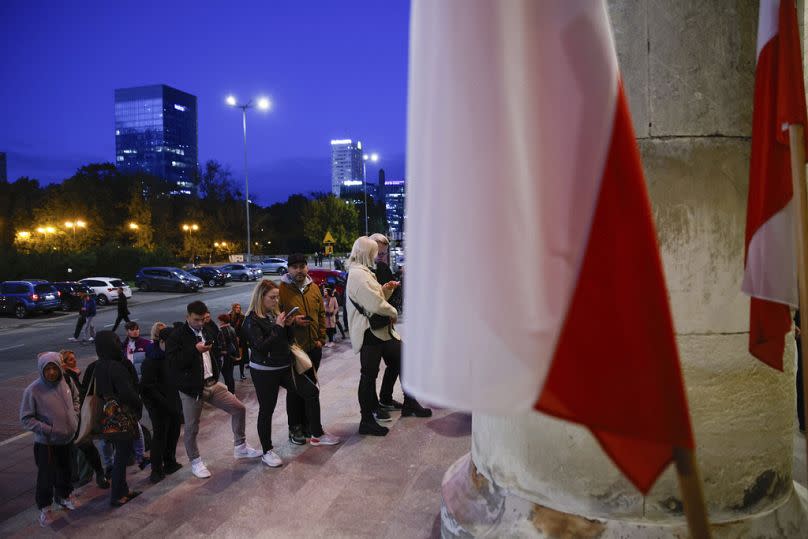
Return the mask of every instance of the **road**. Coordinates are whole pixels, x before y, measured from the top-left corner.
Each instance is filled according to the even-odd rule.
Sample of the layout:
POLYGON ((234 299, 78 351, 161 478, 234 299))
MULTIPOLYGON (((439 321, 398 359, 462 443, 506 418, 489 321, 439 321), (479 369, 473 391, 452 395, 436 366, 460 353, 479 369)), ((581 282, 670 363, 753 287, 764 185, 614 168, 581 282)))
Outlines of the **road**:
MULTIPOLYGON (((0 317, 0 442, 21 433, 18 414, 19 405, 23 390, 36 376, 36 357, 39 352, 69 348, 76 351, 79 367, 83 368, 96 358, 94 346, 67 341, 73 332, 77 316, 77 311, 36 316, 20 320, 10 316, 0 317)), ((229 310, 232 303, 240 302, 245 312, 255 283, 229 283, 224 287, 210 289, 206 288, 196 293, 167 293, 135 291, 129 302, 130 319, 138 322, 143 336, 148 338, 150 328, 155 321, 159 320, 168 324, 185 319, 187 303, 199 299, 206 303, 214 317, 229 310)), ((112 328, 117 314, 116 307, 112 305, 98 309, 95 321, 96 331, 112 328)), ((118 329, 118 335, 125 336, 122 325, 118 329)), ((279 277, 268 277, 278 282, 279 277)))

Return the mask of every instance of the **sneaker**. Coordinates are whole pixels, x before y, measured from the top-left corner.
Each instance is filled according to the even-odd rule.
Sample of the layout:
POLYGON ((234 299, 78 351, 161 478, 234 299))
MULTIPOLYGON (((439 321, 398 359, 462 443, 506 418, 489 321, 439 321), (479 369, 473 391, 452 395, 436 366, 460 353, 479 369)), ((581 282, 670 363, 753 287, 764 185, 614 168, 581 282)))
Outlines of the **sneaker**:
POLYGON ((385 436, 389 432, 388 428, 380 425, 374 421, 361 421, 359 428, 358 433, 362 435, 385 436))
POLYGON ((412 401, 406 403, 403 407, 401 411, 401 417, 415 416, 423 418, 432 416, 432 410, 428 408, 422 407, 418 402, 413 399, 412 401))
POLYGON ((191 462, 193 475, 199 478, 207 478, 211 477, 211 474, 199 456, 191 462))
POLYGON ((234 458, 238 459, 253 458, 262 457, 262 452, 253 448, 249 446, 245 443, 239 445, 234 447, 234 458))
POLYGON ((164 473, 168 475, 175 473, 177 471, 182 468, 182 464, 179 463, 175 461, 164 465, 164 473))
POLYGON ((75 337, 69 337, 68 340, 70 342, 76 342, 79 340, 75 337))
POLYGON ((243 375, 241 375, 240 377, 240 381, 241 379, 242 381, 247 379, 247 377, 243 375))
POLYGON ((77 508, 76 504, 75 499, 70 496, 66 497, 68 498, 64 498, 54 497, 55 503, 64 508, 68 510, 74 510, 77 508))
POLYGON ((52 512, 50 507, 40 509, 39 522, 41 527, 46 527, 52 524, 54 520, 53 517, 52 512))
POLYGON ((297 426, 289 429, 289 440, 292 444, 299 445, 305 445, 307 438, 304 433, 301 427, 297 426))
POLYGON ((381 410, 390 411, 401 410, 404 405, 400 402, 393 399, 389 402, 379 401, 379 407, 381 410))
POLYGON ((266 465, 270 467, 278 467, 282 466, 283 462, 281 458, 274 452, 274 451, 270 450, 263 454, 262 458, 262 462, 266 465))
POLYGON ((380 409, 375 410, 374 415, 377 421, 381 421, 386 422, 392 421, 392 417, 389 413, 389 412, 385 410, 380 408, 380 409))
POLYGON ((324 432, 321 436, 317 437, 311 437, 309 441, 310 445, 314 446, 318 446, 323 445, 323 446, 334 445, 338 445, 342 440, 338 437, 324 432))
POLYGON ((94 338, 92 337, 90 337, 87 342, 94 342, 94 338))

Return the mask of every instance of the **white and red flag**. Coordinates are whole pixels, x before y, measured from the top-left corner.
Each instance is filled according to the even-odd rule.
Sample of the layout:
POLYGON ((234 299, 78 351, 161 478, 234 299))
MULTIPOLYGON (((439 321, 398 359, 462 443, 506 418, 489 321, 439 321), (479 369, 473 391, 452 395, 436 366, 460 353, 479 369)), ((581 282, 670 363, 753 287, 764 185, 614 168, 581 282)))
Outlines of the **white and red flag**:
POLYGON ((782 370, 786 334, 791 328, 789 306, 798 307, 797 267, 794 220, 796 213, 790 167, 788 124, 806 124, 806 110, 801 53, 795 3, 791 0, 762 0, 760 4, 755 79, 753 124, 745 246, 745 269, 742 290, 751 296, 749 352, 773 368, 782 370))
POLYGON ((674 447, 693 448, 693 438, 654 227, 638 152, 620 77, 605 1, 560 0, 492 2, 488 0, 416 0, 412 3, 408 124, 407 261, 405 294, 408 308, 403 371, 404 387, 417 397, 439 405, 504 415, 537 410, 587 426, 615 463, 640 490, 646 493, 671 459, 674 447))

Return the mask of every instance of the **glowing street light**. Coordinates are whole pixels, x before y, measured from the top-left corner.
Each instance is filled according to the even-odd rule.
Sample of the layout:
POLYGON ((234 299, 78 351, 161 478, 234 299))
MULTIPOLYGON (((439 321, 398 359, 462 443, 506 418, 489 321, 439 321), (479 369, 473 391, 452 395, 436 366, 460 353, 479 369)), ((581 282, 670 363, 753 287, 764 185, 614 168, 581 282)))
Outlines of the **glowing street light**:
POLYGON ((191 233, 191 232, 195 232, 199 230, 199 226, 198 225, 194 223, 195 224, 183 224, 182 226, 182 230, 191 233))
POLYGON ((130 230, 137 230, 139 229, 139 225, 137 224, 138 223, 130 222, 128 226, 130 230))
POLYGON ((17 238, 21 240, 26 240, 30 239, 31 235, 32 234, 28 231, 22 230, 16 233, 17 238))
POLYGON ((246 221, 246 229, 247 263, 251 262, 250 217, 247 154, 246 110, 255 107, 265 111, 269 109, 271 105, 270 100, 266 97, 259 97, 255 106, 251 100, 244 104, 239 104, 235 96, 229 94, 226 99, 226 103, 232 107, 241 108, 243 115, 243 130, 244 152, 245 193, 246 221))

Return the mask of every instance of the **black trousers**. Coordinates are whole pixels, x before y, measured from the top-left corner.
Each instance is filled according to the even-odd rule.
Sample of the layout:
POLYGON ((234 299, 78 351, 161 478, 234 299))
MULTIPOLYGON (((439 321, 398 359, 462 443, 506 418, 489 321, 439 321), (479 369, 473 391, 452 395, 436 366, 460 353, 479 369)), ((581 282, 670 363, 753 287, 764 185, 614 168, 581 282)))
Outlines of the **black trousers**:
POLYGON ((162 473, 165 466, 176 462, 176 449, 180 433, 180 412, 178 409, 175 414, 171 414, 164 410, 154 407, 148 407, 149 415, 152 421, 153 430, 151 450, 150 454, 152 471, 158 473, 162 473))
POLYGON ((326 331, 328 338, 329 342, 333 342, 334 341, 334 337, 336 333, 336 328, 327 328, 326 331))
POLYGON ((245 338, 240 342, 241 348, 241 361, 239 364, 240 375, 243 379, 245 375, 244 372, 245 367, 249 364, 250 351, 245 338))
POLYGON ((116 331, 121 321, 125 321, 127 323, 131 322, 130 321, 128 314, 128 313, 124 314, 119 312, 116 318, 112 331, 116 331))
POLYGON ((60 445, 50 445, 34 443, 34 458, 38 469, 35 496, 37 507, 41 509, 50 506, 53 502, 54 492, 57 497, 64 499, 68 497, 72 491, 70 457, 72 444, 60 445))
POLYGON ((74 334, 74 339, 78 339, 82 329, 86 321, 85 317, 81 315, 79 315, 77 319, 74 334))
POLYGON ((234 368, 235 366, 232 360, 229 355, 225 355, 222 359, 220 370, 226 386, 231 393, 235 394, 234 368))
POLYGON ((80 451, 84 456, 88 463, 92 468, 97 477, 104 477, 104 471, 98 451, 94 444, 90 441, 76 446, 76 450, 80 451))
MULTIPOLYGON (((393 390, 401 369, 401 341, 396 339, 385 341, 378 339, 368 328, 364 335, 362 348, 360 350, 360 362, 361 366, 358 393, 359 404, 363 419, 371 419, 373 411, 377 409, 380 401, 389 403, 392 399, 393 390), (378 398, 376 394, 376 382, 382 358, 385 362, 386 368, 378 398)), ((410 397, 405 393, 405 401, 409 401, 410 397)))
POLYGON ((345 337, 345 333, 344 329, 339 320, 338 318, 336 321, 336 326, 340 333, 343 340, 345 337))
MULTIPOLYGON (((307 376, 298 374, 291 367, 282 369, 269 371, 251 369, 251 375, 259 404, 257 428, 263 451, 267 452, 273 448, 271 434, 272 416, 275 408, 280 387, 284 387, 288 394, 294 393, 304 402, 309 432, 314 436, 319 436, 323 434, 321 422, 319 398, 319 389, 307 376)), ((296 420, 300 421, 303 419, 298 416, 296 420)))
MULTIPOLYGON (((286 399, 288 422, 289 427, 302 426, 305 431, 308 427, 308 416, 304 400, 293 391, 287 391, 286 399)), ((322 348, 314 348, 306 352, 312 360, 314 370, 318 372, 322 359, 322 348)), ((310 370, 304 373, 310 380, 316 380, 315 373, 310 370)))
POLYGON ((111 478, 111 483, 110 500, 117 500, 127 495, 129 491, 129 488, 126 479, 126 468, 133 449, 133 441, 131 437, 127 439, 119 439, 110 441, 114 449, 114 460, 111 478))

